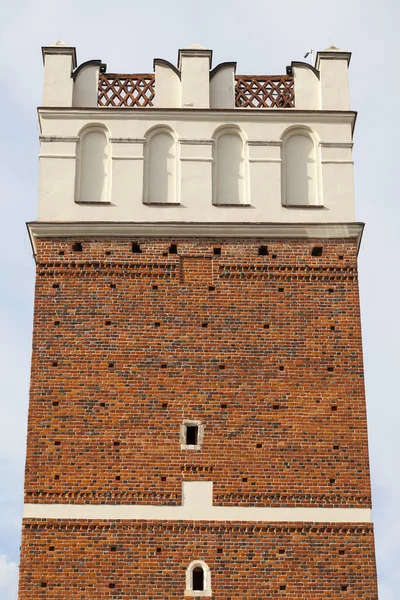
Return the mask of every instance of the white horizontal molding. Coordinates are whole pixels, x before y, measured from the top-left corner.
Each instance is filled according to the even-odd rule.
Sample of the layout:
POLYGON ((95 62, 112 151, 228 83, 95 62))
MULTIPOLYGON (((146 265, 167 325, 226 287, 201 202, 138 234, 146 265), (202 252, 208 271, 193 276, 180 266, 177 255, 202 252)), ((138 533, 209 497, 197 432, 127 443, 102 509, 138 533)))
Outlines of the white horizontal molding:
POLYGON ((182 145, 213 145, 214 141, 215 140, 209 139, 179 139, 179 143, 182 145))
POLYGON ((39 160, 40 159, 45 158, 49 158, 68 159, 76 159, 76 154, 64 154, 42 153, 38 155, 39 160))
POLYGON ((45 143, 56 142, 77 142, 79 141, 79 137, 62 136, 50 136, 41 135, 39 138, 41 142, 47 142, 45 143))
POLYGON ((259 158, 249 158, 249 163, 282 163, 282 160, 279 158, 273 158, 261 157, 259 158))
POLYGON ((212 495, 213 483, 208 481, 200 482, 183 482, 182 487, 183 504, 178 506, 134 505, 56 504, 24 504, 24 518, 65 519, 99 519, 112 520, 116 519, 133 520, 170 520, 274 522, 366 523, 371 521, 371 509, 353 508, 297 507, 280 507, 212 506, 212 495))
POLYGON ((268 147, 272 146, 274 147, 278 147, 282 146, 282 141, 280 140, 248 140, 247 143, 250 146, 255 146, 268 147))
POLYGON ((110 138, 110 142, 116 144, 144 144, 146 140, 144 139, 146 138, 110 138))
POLYGON ((144 160, 144 156, 130 155, 124 155, 120 156, 111 156, 112 160, 144 160))
POLYGON ((177 121, 193 121, 222 122, 226 124, 250 121, 254 123, 258 120, 276 123, 277 119, 283 122, 299 124, 299 122, 304 123, 318 122, 327 123, 346 123, 355 124, 356 112, 352 111, 318 110, 302 110, 278 108, 260 109, 244 109, 240 108, 228 109, 213 109, 167 108, 163 109, 153 107, 128 110, 115 108, 95 107, 91 108, 57 107, 38 107, 39 119, 71 120, 76 121, 82 119, 91 121, 102 122, 113 120, 122 121, 126 120, 147 121, 166 123, 170 120, 177 121))
POLYGON ((37 221, 27 223, 28 231, 32 241, 36 238, 81 236, 120 237, 144 236, 153 237, 190 237, 194 236, 205 237, 292 238, 353 238, 360 239, 363 229, 364 223, 260 223, 240 222, 236 223, 218 222, 125 222, 46 222, 37 221))
POLYGON ((353 147, 353 142, 320 142, 320 146, 324 148, 333 148, 352 149, 353 147))
POLYGON ((184 162, 213 162, 213 158, 211 157, 180 157, 180 160, 184 162))

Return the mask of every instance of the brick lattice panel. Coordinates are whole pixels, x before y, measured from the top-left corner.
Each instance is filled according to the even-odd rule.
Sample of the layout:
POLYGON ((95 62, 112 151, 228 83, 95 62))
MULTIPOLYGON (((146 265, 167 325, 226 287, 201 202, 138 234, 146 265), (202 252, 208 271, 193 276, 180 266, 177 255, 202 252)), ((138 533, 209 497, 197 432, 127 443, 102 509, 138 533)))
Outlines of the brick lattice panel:
POLYGON ((155 94, 154 88, 155 82, 154 74, 134 74, 130 75, 116 74, 100 74, 99 78, 98 97, 98 105, 108 107, 152 107, 155 94))
POLYGON ((235 78, 235 106, 243 108, 294 108, 294 80, 293 76, 277 75, 279 76, 249 76, 237 75, 235 78))

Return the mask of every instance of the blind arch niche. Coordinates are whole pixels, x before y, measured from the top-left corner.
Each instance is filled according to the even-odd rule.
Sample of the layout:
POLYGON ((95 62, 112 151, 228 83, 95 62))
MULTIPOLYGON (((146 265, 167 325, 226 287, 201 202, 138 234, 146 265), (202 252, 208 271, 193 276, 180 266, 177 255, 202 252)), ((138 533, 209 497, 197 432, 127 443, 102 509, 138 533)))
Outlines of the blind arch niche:
POLYGON ((245 147, 243 138, 239 129, 230 127, 226 128, 219 129, 214 135, 213 154, 213 204, 220 205, 236 205, 247 204, 246 193, 246 178, 245 147))
POLYGON ((145 170, 144 193, 144 202, 150 204, 174 204, 179 203, 177 195, 177 141, 174 132, 166 127, 156 127, 148 132, 145 137, 145 170))
POLYGON ((110 171, 108 131, 101 125, 93 125, 86 128, 80 132, 78 144, 78 171, 76 197, 78 202, 87 203, 97 203, 108 202, 110 189, 109 174, 110 171))
POLYGON ((282 139, 283 144, 282 177, 282 204, 288 206, 317 206, 321 204, 320 181, 320 167, 319 152, 315 138, 311 131, 305 128, 293 128, 286 132, 282 139))

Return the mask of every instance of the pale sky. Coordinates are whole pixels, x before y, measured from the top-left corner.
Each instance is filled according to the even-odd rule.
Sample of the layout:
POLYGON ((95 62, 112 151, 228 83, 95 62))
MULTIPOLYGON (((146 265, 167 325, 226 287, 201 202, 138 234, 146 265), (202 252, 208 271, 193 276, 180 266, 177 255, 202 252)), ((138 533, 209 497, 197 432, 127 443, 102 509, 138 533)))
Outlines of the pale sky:
POLYGON ((398 462, 400 458, 400 435, 397 429, 400 419, 397 372, 400 368, 398 307, 399 303, 398 260, 400 255, 398 174, 396 142, 399 131, 399 101, 398 50, 400 7, 398 0, 371 2, 367 0, 286 0, 282 2, 222 0, 185 1, 101 0, 15 0, 3 3, 0 12, 0 39, 1 91, 3 108, 0 193, 4 227, 0 243, 1 278, 0 311, 3 332, 0 337, 1 401, 0 438, 0 600, 15 600, 23 497, 23 478, 31 344, 34 268, 24 223, 37 217, 38 130, 36 107, 41 104, 42 78, 41 46, 60 40, 77 47, 78 63, 99 58, 106 62, 110 72, 152 72, 153 57, 164 58, 176 64, 177 50, 195 41, 214 50, 214 65, 224 61, 237 61, 237 73, 283 74, 292 60, 301 60, 308 49, 323 49, 332 44, 353 52, 350 70, 352 109, 359 111, 354 140, 356 219, 366 223, 359 259, 361 299, 373 496, 373 516, 375 523, 380 600, 397 600, 400 596, 400 485, 398 462))

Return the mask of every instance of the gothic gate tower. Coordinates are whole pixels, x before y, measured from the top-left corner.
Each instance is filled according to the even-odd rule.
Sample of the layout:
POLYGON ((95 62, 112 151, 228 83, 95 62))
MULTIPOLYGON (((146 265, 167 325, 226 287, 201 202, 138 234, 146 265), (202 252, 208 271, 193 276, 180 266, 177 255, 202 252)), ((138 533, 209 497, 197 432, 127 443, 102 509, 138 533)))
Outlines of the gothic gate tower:
POLYGON ((332 47, 317 54, 315 67, 296 61, 281 76, 236 76, 236 63, 222 63, 212 69, 212 51, 196 45, 179 50, 177 67, 162 59, 154 60, 154 74, 111 75, 99 59, 77 65, 75 48, 59 43, 44 48, 44 97, 39 112, 41 136, 38 220, 28 224, 37 267, 23 530, 19 592, 19 600, 180 599, 210 597, 218 600, 282 598, 294 600, 377 600, 358 288, 356 261, 363 225, 354 221, 352 142, 356 114, 350 110, 348 86, 349 53, 332 47))

